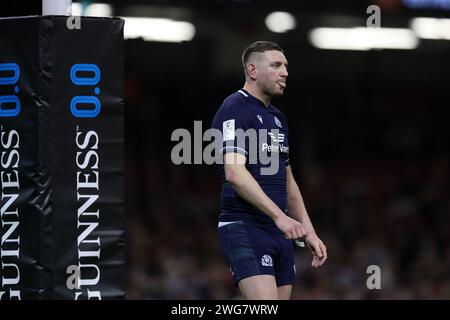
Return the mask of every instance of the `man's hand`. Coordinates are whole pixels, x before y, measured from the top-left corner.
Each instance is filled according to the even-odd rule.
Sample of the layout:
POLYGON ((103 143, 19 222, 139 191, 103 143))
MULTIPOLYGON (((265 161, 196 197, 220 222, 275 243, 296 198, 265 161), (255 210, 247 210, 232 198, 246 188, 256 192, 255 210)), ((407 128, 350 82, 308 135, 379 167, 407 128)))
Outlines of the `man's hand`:
POLYGON ((305 236, 306 232, 302 224, 298 221, 289 217, 289 216, 283 214, 274 220, 274 221, 276 225, 285 235, 286 239, 290 239, 294 240, 299 239, 305 236))
POLYGON ((324 244, 318 237, 315 233, 310 233, 306 235, 305 240, 307 246, 313 255, 313 259, 311 265, 311 266, 316 268, 319 267, 324 264, 327 259, 327 254, 326 247, 324 244))

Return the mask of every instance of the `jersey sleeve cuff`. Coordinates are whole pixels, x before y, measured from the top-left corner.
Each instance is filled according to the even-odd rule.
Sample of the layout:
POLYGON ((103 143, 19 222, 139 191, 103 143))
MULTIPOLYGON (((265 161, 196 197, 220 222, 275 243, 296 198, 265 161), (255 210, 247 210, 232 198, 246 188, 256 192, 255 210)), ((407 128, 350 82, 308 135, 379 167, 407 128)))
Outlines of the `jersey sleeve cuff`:
POLYGON ((230 153, 238 153, 243 155, 246 156, 248 155, 248 152, 245 150, 241 148, 233 146, 228 146, 221 148, 219 151, 223 153, 223 154, 230 153))

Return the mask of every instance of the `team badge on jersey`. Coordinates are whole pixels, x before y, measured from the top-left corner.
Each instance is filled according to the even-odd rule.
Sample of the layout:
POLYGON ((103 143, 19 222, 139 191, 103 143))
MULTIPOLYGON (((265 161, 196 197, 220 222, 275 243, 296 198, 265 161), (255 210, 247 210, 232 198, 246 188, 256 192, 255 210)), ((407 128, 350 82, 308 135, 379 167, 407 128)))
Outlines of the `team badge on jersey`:
POLYGON ((222 132, 223 136, 223 141, 235 140, 235 119, 230 119, 232 120, 224 121, 223 124, 223 128, 222 132))
POLYGON ((273 261, 271 256, 266 254, 262 257, 261 262, 261 263, 264 267, 265 266, 273 267, 273 261))
POLYGON ((282 126, 280 120, 275 116, 274 115, 274 120, 276 125, 281 128, 282 128, 282 126))
POLYGON ((259 115, 257 115, 258 120, 262 123, 260 124, 263 124, 263 121, 261 116, 259 115))

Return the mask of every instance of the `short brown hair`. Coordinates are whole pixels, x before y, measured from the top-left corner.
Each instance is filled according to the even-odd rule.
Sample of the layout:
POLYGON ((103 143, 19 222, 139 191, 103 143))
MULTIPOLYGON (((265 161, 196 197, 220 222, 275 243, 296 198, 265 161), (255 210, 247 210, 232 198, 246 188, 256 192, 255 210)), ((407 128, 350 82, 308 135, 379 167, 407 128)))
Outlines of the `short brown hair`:
POLYGON ((251 44, 245 48, 242 54, 242 63, 244 68, 245 74, 246 72, 246 63, 248 62, 249 58, 252 53, 262 53, 266 51, 273 51, 271 50, 279 51, 283 53, 283 51, 279 45, 273 42, 267 41, 258 41, 251 44))

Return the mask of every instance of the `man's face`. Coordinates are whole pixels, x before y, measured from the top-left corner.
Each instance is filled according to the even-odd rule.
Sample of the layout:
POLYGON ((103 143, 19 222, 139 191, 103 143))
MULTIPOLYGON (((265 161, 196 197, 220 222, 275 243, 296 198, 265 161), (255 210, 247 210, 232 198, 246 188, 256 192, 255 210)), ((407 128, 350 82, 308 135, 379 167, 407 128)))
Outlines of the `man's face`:
POLYGON ((287 68, 288 63, 286 58, 282 52, 274 50, 270 51, 267 51, 263 53, 259 53, 259 56, 255 64, 257 73, 256 74, 256 83, 262 92, 272 97, 276 97, 282 95, 286 86, 286 80, 288 75, 287 68))

